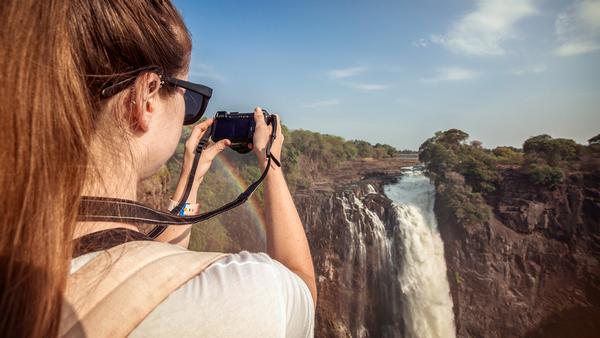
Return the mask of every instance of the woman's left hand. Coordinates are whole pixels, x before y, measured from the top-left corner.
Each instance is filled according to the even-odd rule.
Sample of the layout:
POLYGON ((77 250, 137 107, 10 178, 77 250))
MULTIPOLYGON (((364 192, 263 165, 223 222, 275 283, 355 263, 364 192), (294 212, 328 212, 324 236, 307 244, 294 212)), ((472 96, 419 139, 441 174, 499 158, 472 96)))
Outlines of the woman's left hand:
MULTIPOLYGON (((197 146, 200 140, 209 127, 213 124, 213 119, 209 118, 193 127, 191 134, 185 144, 184 162, 183 164, 181 180, 187 181, 194 159, 197 146)), ((229 140, 225 139, 215 143, 210 142, 202 151, 194 179, 195 185, 198 185, 209 169, 214 158, 227 147, 232 143, 229 140)))
MULTIPOLYGON (((209 127, 213 123, 213 119, 208 119, 193 127, 192 131, 185 144, 184 161, 181 175, 174 194, 171 199, 175 201, 180 201, 183 196, 196 153, 195 152, 200 140, 209 127)), ((210 168, 213 158, 232 143, 228 140, 222 140, 216 143, 209 143, 203 150, 200 157, 189 196, 187 198, 187 202, 195 205, 197 197, 197 192, 204 176, 210 168)), ((191 225, 184 226, 168 227, 157 239, 158 241, 167 242, 179 245, 187 248, 189 242, 191 225)))

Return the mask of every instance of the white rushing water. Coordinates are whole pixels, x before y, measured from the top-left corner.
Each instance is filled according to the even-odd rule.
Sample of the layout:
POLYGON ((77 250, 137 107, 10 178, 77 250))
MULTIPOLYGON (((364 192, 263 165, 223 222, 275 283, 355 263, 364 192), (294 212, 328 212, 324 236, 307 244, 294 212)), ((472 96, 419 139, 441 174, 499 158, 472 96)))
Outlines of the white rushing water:
POLYGON ((403 295, 403 307, 402 312, 407 336, 415 338, 426 337, 455 337, 455 330, 452 300, 450 294, 446 271, 443 244, 437 228, 437 224, 433 209, 435 194, 434 186, 418 168, 407 168, 405 174, 397 184, 385 186, 385 194, 393 201, 398 217, 399 225, 395 230, 395 244, 402 246, 402 261, 398 276, 399 281, 403 295))

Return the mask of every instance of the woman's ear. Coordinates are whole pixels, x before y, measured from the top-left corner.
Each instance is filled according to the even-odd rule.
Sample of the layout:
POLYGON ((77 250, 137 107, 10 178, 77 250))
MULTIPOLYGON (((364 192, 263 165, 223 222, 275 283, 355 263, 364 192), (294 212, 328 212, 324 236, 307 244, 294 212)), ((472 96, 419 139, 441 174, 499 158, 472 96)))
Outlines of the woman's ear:
POLYGON ((159 91, 161 86, 161 78, 155 73, 144 73, 140 78, 132 89, 131 98, 132 108, 131 115, 134 128, 139 129, 144 132, 148 131, 152 119, 156 113, 157 108, 159 91))

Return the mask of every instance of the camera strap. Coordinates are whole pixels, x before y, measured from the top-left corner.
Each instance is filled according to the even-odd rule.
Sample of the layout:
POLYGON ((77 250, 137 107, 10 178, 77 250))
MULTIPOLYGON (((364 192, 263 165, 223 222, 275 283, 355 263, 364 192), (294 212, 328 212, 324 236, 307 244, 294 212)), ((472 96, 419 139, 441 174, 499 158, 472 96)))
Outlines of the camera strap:
POLYGON ((266 148, 267 165, 259 179, 250 185, 234 200, 218 208, 199 215, 181 216, 179 214, 188 199, 202 151, 208 142, 211 132, 210 128, 206 131, 200 140, 196 149, 192 167, 187 181, 183 196, 176 207, 169 212, 158 210, 138 202, 125 199, 91 196, 83 196, 79 206, 78 221, 109 221, 127 223, 153 224, 157 226, 151 230, 148 236, 155 239, 166 230, 169 225, 187 225, 202 222, 245 203, 266 177, 272 162, 281 167, 280 161, 271 154, 271 148, 277 134, 277 120, 275 115, 271 115, 272 132, 266 148))

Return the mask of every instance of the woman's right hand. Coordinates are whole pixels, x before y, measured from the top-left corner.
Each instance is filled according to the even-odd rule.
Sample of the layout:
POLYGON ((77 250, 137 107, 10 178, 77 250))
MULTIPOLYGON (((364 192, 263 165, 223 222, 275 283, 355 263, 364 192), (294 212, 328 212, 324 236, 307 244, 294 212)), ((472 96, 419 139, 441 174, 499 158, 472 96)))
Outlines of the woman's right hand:
MULTIPOLYGON (((303 280, 309 288, 313 301, 313 307, 317 302, 317 291, 314 268, 310 250, 304 228, 287 185, 282 171, 276 165, 272 165, 263 187, 265 221, 266 226, 267 250, 268 255, 281 263, 303 280)), ((272 126, 265 123, 261 108, 257 107, 254 112, 254 117, 256 126, 254 134, 252 149, 258 157, 260 168, 264 171, 267 164, 265 151, 271 135, 272 126)), ((277 115, 277 134, 270 151, 276 158, 280 159, 281 152, 284 139, 279 118, 277 115)))
MULTIPOLYGON (((263 113, 261 107, 256 107, 254 111, 255 127, 253 142, 251 146, 259 161, 259 165, 263 168, 265 167, 267 162, 266 153, 266 148, 271 136, 272 130, 272 125, 266 125, 263 113)), ((276 113, 277 127, 276 137, 271 147, 271 152, 279 161, 281 158, 281 152, 284 139, 279 116, 276 113)))

